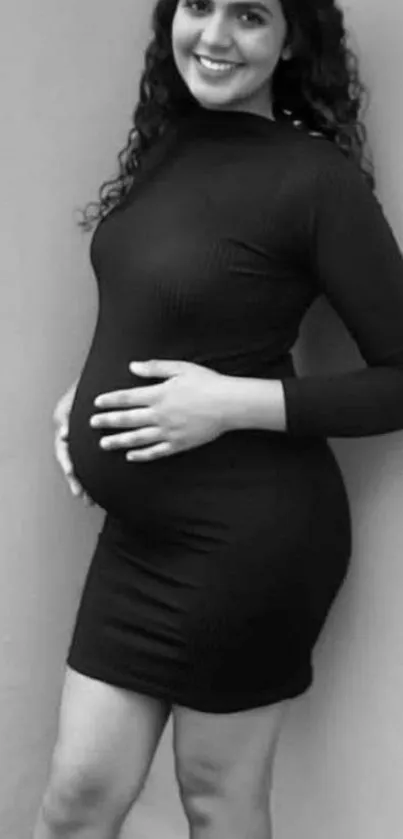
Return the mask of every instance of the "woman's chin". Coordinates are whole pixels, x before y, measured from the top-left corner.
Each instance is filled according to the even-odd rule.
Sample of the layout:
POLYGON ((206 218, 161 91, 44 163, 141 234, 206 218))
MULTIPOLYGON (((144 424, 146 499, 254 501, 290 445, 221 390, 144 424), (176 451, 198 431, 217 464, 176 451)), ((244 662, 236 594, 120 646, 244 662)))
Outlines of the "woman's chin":
POLYGON ((199 104, 206 107, 230 107, 237 102, 238 98, 232 95, 230 96, 224 91, 215 90, 210 92, 211 91, 192 90, 192 94, 199 104))

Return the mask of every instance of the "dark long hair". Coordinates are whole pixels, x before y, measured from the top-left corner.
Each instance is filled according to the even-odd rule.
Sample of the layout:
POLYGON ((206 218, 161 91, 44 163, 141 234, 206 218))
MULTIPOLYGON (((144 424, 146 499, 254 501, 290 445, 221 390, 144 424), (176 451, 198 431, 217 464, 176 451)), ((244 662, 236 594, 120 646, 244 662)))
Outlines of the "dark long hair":
MULTIPOLYGON (((280 0, 288 28, 287 42, 291 49, 292 59, 278 62, 272 78, 272 104, 274 118, 289 118, 302 130, 319 132, 336 144, 344 154, 357 164, 371 188, 375 191, 375 179, 372 158, 366 155, 367 130, 360 118, 360 109, 368 104, 368 90, 360 78, 358 57, 349 45, 342 11, 334 0, 280 0)), ((177 118, 195 107, 195 100, 177 70, 172 51, 171 30, 178 0, 158 0, 152 13, 152 39, 146 49, 144 67, 140 80, 138 102, 135 108, 126 145, 118 155, 119 170, 116 177, 103 183, 99 190, 99 201, 88 203, 78 224, 85 230, 89 230, 123 200, 135 181, 143 155, 177 118)))

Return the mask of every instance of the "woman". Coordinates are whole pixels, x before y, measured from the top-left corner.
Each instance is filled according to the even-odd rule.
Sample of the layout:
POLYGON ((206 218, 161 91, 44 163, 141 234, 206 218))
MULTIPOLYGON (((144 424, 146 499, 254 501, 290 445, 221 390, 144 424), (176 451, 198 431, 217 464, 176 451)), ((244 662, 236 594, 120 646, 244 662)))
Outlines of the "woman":
POLYGON ((172 711, 177 780, 192 839, 267 839, 272 835, 268 800, 276 744, 287 707, 313 683, 311 653, 349 566, 351 551, 350 511, 343 480, 326 438, 379 434, 403 428, 403 257, 374 193, 374 177, 363 161, 364 128, 357 120, 363 92, 353 55, 346 47, 342 13, 332 0, 234 0, 159 0, 153 15, 154 38, 148 49, 133 126, 116 181, 104 185, 94 212, 87 208, 84 224, 98 221, 90 252, 100 291, 99 315, 91 349, 79 383, 59 403, 57 450, 74 492, 84 493, 107 512, 89 570, 68 655, 58 734, 50 778, 33 838, 113 839, 142 787, 166 721, 172 711), (325 293, 355 338, 366 363, 365 369, 332 376, 295 377, 291 354, 303 316, 319 293, 325 293))

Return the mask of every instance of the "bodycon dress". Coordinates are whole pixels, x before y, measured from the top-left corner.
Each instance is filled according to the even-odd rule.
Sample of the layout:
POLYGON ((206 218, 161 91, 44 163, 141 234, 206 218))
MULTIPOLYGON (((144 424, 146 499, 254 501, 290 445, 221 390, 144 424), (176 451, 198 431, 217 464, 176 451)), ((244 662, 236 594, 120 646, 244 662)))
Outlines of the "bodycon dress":
POLYGON ((224 713, 266 705, 304 693, 313 681, 312 651, 349 567, 352 550, 350 506, 342 474, 327 438, 378 434, 403 429, 403 256, 380 204, 357 167, 333 142, 285 119, 273 121, 252 113, 194 107, 152 146, 127 197, 96 226, 89 253, 99 293, 98 320, 70 414, 69 446, 76 476, 90 496, 106 513, 85 580, 67 656, 68 666, 90 677, 202 711, 224 713), (283 381, 287 423, 285 432, 249 428, 227 431, 212 441, 171 455, 137 463, 126 462, 124 450, 102 451, 98 442, 105 431, 88 425, 96 395, 122 388, 159 384, 161 379, 133 376, 128 363, 155 358, 191 361, 228 375, 283 381), (316 297, 325 293, 357 343, 364 362, 358 370, 329 375, 297 376, 292 354, 302 320, 316 297))

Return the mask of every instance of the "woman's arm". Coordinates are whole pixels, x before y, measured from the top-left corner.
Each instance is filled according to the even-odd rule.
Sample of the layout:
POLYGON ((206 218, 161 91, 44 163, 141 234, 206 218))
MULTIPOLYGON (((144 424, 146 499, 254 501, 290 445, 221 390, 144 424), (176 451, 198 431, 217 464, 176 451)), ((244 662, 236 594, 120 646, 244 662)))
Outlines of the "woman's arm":
POLYGON ((309 242, 309 264, 319 292, 324 293, 345 324, 356 343, 367 366, 363 369, 334 375, 315 375, 298 378, 286 377, 279 382, 255 380, 238 380, 228 395, 228 421, 231 427, 266 428, 300 436, 360 437, 403 429, 403 256, 381 206, 355 165, 336 151, 319 173, 310 221, 309 242))
POLYGON ((269 380, 231 376, 224 376, 225 384, 221 391, 221 405, 222 427, 227 431, 247 429, 256 429, 278 431, 282 432, 286 431, 286 411, 284 389, 281 380, 269 380))

